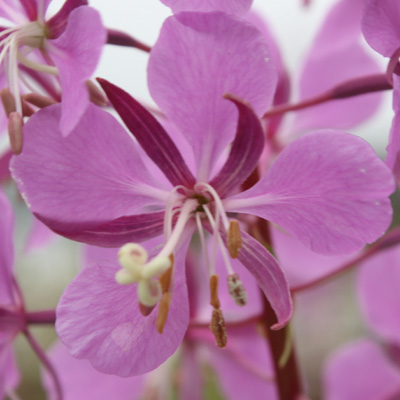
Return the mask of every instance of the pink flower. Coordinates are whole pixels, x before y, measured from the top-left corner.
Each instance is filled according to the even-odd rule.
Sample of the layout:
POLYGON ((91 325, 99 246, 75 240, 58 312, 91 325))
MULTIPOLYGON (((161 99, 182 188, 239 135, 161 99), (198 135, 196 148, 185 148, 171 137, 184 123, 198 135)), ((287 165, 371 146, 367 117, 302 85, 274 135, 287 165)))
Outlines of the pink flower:
MULTIPOLYGON (((304 136, 287 147, 255 186, 241 194, 241 185, 257 165, 264 143, 264 135, 258 116, 271 104, 276 82, 276 76, 264 43, 257 30, 235 18, 222 13, 182 13, 167 20, 151 53, 148 72, 151 93, 172 124, 169 135, 151 114, 125 92, 104 80, 100 81, 110 100, 136 139, 137 144, 110 115, 91 105, 68 139, 62 139, 57 131, 61 115, 60 105, 48 107, 32 117, 26 126, 27 138, 23 153, 12 161, 12 173, 32 212, 54 230, 65 236, 92 244, 115 247, 134 241, 143 243, 123 246, 120 253, 121 270, 105 265, 85 269, 67 289, 59 305, 57 327, 59 335, 75 357, 89 359, 100 371, 126 376, 146 372, 156 367, 174 352, 184 337, 189 321, 189 307, 185 276, 185 256, 190 239, 196 230, 202 242, 205 230, 211 233, 214 243, 206 268, 211 284, 215 336, 223 348, 225 337, 217 328, 223 320, 215 284, 217 248, 222 253, 235 300, 245 303, 244 288, 233 278, 235 271, 231 260, 236 258, 253 274, 277 315, 276 328, 284 326, 290 318, 292 308, 286 280, 276 261, 265 248, 242 229, 235 218, 236 213, 252 214, 277 223, 312 249, 325 254, 350 253, 377 239, 387 228, 391 219, 391 208, 388 196, 393 190, 393 181, 390 171, 377 157, 369 145, 359 138, 338 131, 320 131, 304 136), (164 285, 164 274, 171 269, 173 274, 171 284, 164 285), (139 307, 150 315, 146 318, 133 311, 139 307), (130 283, 137 283, 137 293, 131 289, 130 283), (232 142, 230 153, 226 155, 227 146, 232 142), (150 347, 152 355, 143 356, 150 347), (238 115, 236 136, 234 129, 238 115)), ((204 258, 209 258, 204 244, 204 258)))
POLYGON ((241 15, 250 9, 253 0, 161 0, 161 2, 170 7, 173 12, 176 13, 184 11, 198 11, 203 12, 222 11, 234 15, 241 15))
POLYGON ((84 112, 89 102, 89 96, 85 82, 92 75, 100 57, 101 51, 106 39, 106 33, 97 11, 87 6, 87 0, 67 0, 57 14, 46 20, 45 16, 50 0, 28 0, 24 1, 10 0, 3 0, 0 15, 16 25, 9 28, 2 28, 0 32, 0 53, 1 75, 5 76, 16 103, 16 111, 19 115, 23 115, 20 97, 21 86, 33 91, 26 79, 20 81, 19 74, 25 74, 28 78, 36 81, 49 95, 57 97, 61 87, 62 116, 60 122, 61 132, 65 136, 72 130, 84 112), (54 76, 58 77, 54 88, 54 76))

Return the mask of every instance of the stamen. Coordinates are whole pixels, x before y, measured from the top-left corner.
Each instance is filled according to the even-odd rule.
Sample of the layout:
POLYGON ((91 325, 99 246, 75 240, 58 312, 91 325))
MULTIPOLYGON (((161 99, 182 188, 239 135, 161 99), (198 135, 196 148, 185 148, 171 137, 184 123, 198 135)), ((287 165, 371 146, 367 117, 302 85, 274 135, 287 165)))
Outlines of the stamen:
POLYGON ((200 239, 201 244, 204 256, 207 272, 209 277, 216 274, 215 268, 215 264, 211 265, 210 262, 207 249, 204 231, 202 225, 199 213, 196 213, 196 222, 200 239))
POLYGON ((225 347, 227 343, 227 336, 226 332, 225 321, 221 310, 219 309, 214 309, 212 313, 211 323, 210 324, 210 328, 215 337, 217 346, 221 348, 225 347))
POLYGON ((167 320, 168 315, 171 302, 171 293, 167 292, 162 295, 158 309, 157 317, 156 322, 156 327, 157 331, 161 334, 163 333, 163 330, 167 320))
POLYGON ((11 148, 14 154, 18 155, 22 152, 23 142, 23 134, 22 130, 23 126, 23 120, 20 114, 16 112, 11 112, 9 116, 8 126, 8 130, 11 148))
POLYGON ((5 88, 0 91, 0 95, 4 110, 8 118, 9 114, 16 111, 15 102, 14 96, 8 88, 5 88))
POLYGON ((248 300, 246 291, 245 290, 243 284, 236 273, 228 276, 228 289, 230 294, 234 300, 237 305, 242 306, 246 305, 248 300))
POLYGON ((234 220, 231 220, 230 222, 228 231, 227 236, 227 247, 232 258, 237 258, 239 254, 240 250, 242 246, 242 240, 240 231, 240 227, 238 221, 234 220))
POLYGON ((58 70, 56 67, 44 64, 39 63, 31 60, 24 56, 19 52, 17 52, 17 58, 20 63, 33 70, 34 70, 56 76, 58 75, 58 70))
POLYGON ((28 102, 41 109, 48 106, 55 104, 57 104, 55 100, 47 96, 45 96, 35 93, 28 93, 22 96, 22 98, 27 102, 28 102))
POLYGON ((185 186, 179 185, 175 187, 170 192, 168 196, 165 215, 164 220, 164 237, 165 237, 167 241, 171 235, 172 229, 172 221, 174 213, 173 212, 173 208, 178 205, 182 205, 181 204, 183 197, 184 196, 181 196, 176 192, 180 189, 186 190, 185 186))
POLYGON ((92 81, 88 80, 85 82, 89 92, 91 102, 98 106, 103 107, 107 105, 107 100, 106 98, 98 86, 95 85, 92 81))
POLYGON ((212 275, 210 278, 209 285, 210 283, 210 294, 211 296, 210 303, 215 309, 219 309, 220 307, 220 302, 218 296, 218 275, 212 275))
POLYGON ((160 276, 159 281, 161 285, 162 291, 163 294, 169 291, 172 275, 174 263, 174 257, 172 253, 169 258, 170 260, 171 266, 160 276))

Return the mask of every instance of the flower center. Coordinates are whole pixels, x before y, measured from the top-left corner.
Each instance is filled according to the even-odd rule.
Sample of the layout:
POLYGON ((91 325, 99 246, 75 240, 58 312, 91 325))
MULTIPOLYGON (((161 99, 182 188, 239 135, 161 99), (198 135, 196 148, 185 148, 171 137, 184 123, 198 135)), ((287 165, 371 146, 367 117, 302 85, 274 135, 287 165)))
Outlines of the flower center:
POLYGON ((159 253, 149 261, 147 252, 141 245, 134 243, 125 244, 119 251, 119 262, 123 268, 116 273, 116 281, 121 284, 128 284, 137 283, 137 293, 141 311, 144 315, 148 315, 159 302, 159 306, 156 323, 158 331, 162 333, 167 317, 173 290, 174 255, 175 250, 187 237, 184 232, 189 222, 195 220, 204 255, 207 272, 210 283, 210 303, 213 309, 210 327, 216 338, 217 345, 224 348, 226 344, 226 337, 225 324, 218 297, 218 275, 216 271, 216 259, 217 249, 221 252, 228 275, 228 291, 237 304, 243 307, 247 302, 247 296, 242 283, 232 267, 230 259, 238 256, 242 245, 239 224, 237 220, 229 220, 220 197, 216 191, 207 183, 197 183, 192 190, 182 186, 177 186, 171 191, 167 202, 164 220, 164 230, 165 244, 159 253), (209 231, 212 236, 212 241, 210 255, 206 241, 205 230, 209 231), (225 233, 227 238, 225 247, 221 232, 225 233))

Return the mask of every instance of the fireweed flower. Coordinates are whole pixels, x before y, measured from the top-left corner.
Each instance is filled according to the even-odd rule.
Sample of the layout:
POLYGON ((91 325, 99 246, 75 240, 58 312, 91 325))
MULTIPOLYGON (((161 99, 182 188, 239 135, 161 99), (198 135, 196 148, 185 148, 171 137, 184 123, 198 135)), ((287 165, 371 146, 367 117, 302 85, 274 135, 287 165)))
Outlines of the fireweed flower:
POLYGON ((50 0, 30 0, 26 1, 8 0, 2 0, 0 8, 0 17, 10 22, 13 26, 0 28, 0 79, 2 83, 6 80, 15 100, 15 110, 21 117, 23 113, 22 104, 20 97, 21 90, 37 91, 31 81, 36 82, 36 86, 42 87, 48 95, 55 96, 56 101, 61 88, 62 117, 60 122, 62 135, 67 135, 79 120, 89 102, 89 95, 85 82, 92 74, 97 64, 106 38, 106 34, 98 12, 92 8, 88 7, 86 0, 67 0, 57 14, 47 20, 45 16, 50 0))
POLYGON ((84 270, 65 291, 58 308, 57 330, 61 339, 75 357, 89 359, 95 367, 103 372, 126 376, 143 373, 155 368, 175 351, 185 334, 189 321, 188 301, 184 270, 186 250, 193 232, 197 231, 202 243, 207 231, 212 235, 214 243, 210 258, 204 245, 212 308, 211 327, 221 348, 226 344, 223 313, 218 295, 218 280, 215 267, 215 255, 218 249, 223 256, 233 298, 240 304, 246 303, 246 292, 230 261, 237 258, 255 277, 278 317, 275 328, 282 327, 291 317, 291 302, 285 277, 274 259, 263 246, 241 229, 236 213, 253 214, 277 223, 314 250, 326 254, 353 252, 383 234, 391 219, 391 206, 387 197, 393 190, 393 180, 390 172, 365 141, 342 132, 330 131, 314 132, 294 142, 283 151, 268 172, 250 190, 240 193, 242 183, 256 166, 263 148, 264 134, 257 116, 271 103, 276 77, 260 34, 248 24, 222 13, 181 13, 167 20, 151 53, 148 72, 151 94, 175 128, 170 131, 175 143, 153 116, 126 93, 108 82, 101 80, 102 87, 140 146, 134 142, 112 116, 91 105, 69 137, 63 140, 58 133, 61 111, 59 105, 50 106, 35 114, 26 125, 27 139, 23 153, 12 161, 12 173, 31 211, 55 231, 67 237, 93 244, 112 247, 123 246, 120 251, 121 269, 117 272, 111 268, 96 272, 84 270), (163 235, 165 244, 158 248, 145 240, 163 235), (133 303, 131 283, 137 283, 137 297, 133 303), (224 153, 232 141, 229 155, 224 153), (136 311, 139 307, 146 318, 136 311))
POLYGON ((398 315, 400 268, 400 246, 398 245, 373 256, 361 265, 357 273, 357 285, 359 302, 367 325, 380 340, 382 345, 370 339, 362 339, 348 344, 331 355, 327 363, 324 373, 324 379, 325 395, 328 400, 340 398, 345 400, 367 398, 372 400, 385 399, 397 399, 400 394, 400 364, 398 356, 400 347, 400 320, 398 315))

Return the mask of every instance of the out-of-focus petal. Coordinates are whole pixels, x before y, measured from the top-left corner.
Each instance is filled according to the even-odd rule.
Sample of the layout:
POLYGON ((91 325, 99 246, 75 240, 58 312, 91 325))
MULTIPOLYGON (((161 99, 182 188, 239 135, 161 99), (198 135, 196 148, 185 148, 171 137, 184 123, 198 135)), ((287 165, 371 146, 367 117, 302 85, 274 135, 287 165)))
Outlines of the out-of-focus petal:
POLYGON ((307 284, 330 274, 355 257, 355 255, 337 256, 326 256, 313 252, 298 240, 275 226, 271 225, 271 231, 274 252, 279 262, 287 277, 289 285, 292 290, 307 284))
MULTIPOLYGON (((60 380, 61 385, 63 389, 63 396, 64 400, 84 400, 107 399, 129 400, 140 399, 142 394, 144 381, 147 378, 143 375, 127 378, 123 378, 116 376, 102 373, 93 368, 89 361, 85 360, 80 360, 71 356, 63 344, 59 344, 50 351, 49 358, 53 365, 60 380)), ((54 382, 44 372, 43 379, 44 385, 50 400, 57 399, 57 394, 54 387, 54 382)))
POLYGON ((399 394, 400 390, 400 370, 391 364, 389 360, 378 346, 371 340, 363 339, 347 345, 330 356, 324 370, 324 391, 326 400, 346 400, 365 399, 372 400, 391 399, 394 394, 399 394))
POLYGON ((237 97, 231 96, 227 98, 233 102, 237 107, 239 112, 239 116, 236 135, 231 147, 229 155, 224 165, 215 177, 210 181, 210 185, 215 189, 222 198, 239 187, 242 182, 244 182, 253 171, 257 165, 263 149, 264 141, 264 132, 259 119, 252 108, 250 104, 237 97))
POLYGON ((253 0, 161 0, 161 2, 170 7, 173 12, 176 13, 183 11, 198 11, 202 12, 221 11, 234 15, 241 15, 250 9, 253 0))
POLYGON ((13 240, 14 230, 14 217, 12 208, 6 196, 0 190, 0 304, 9 304, 14 302, 12 283, 12 274, 14 259, 14 244, 13 240))
POLYGON ((123 216, 135 213, 140 207, 159 204, 166 200, 168 193, 156 188, 158 184, 148 174, 136 150, 136 145, 130 136, 111 115, 95 106, 89 106, 85 115, 71 134, 66 138, 62 138, 59 131, 59 125, 61 110, 59 105, 53 105, 34 114, 25 126, 25 139, 24 148, 21 155, 12 159, 11 166, 12 174, 31 211, 37 215, 52 222, 51 229, 65 231, 88 230, 93 227, 101 225, 123 216))
POLYGON ((8 345, 0 347, 0 398, 2 399, 7 397, 6 395, 8 391, 15 389, 18 385, 20 380, 20 376, 11 344, 10 342, 8 345))
POLYGON ((251 25, 226 14, 217 12, 211 13, 193 13, 185 12, 169 18, 164 24, 157 42, 151 52, 148 70, 148 81, 151 94, 160 107, 184 134, 193 147, 198 171, 197 178, 206 182, 220 154, 233 139, 237 117, 237 111, 232 103, 222 98, 225 93, 231 93, 250 102, 258 114, 264 113, 272 101, 277 80, 274 64, 268 60, 268 50, 261 34, 251 25))
POLYGON ((397 246, 381 252, 364 262, 358 271, 358 290, 360 301, 365 318, 370 328, 388 341, 400 345, 400 319, 397 307, 400 301, 400 293, 399 289, 400 281, 400 246, 397 246))
POLYGON ((253 214, 276 223, 316 252, 328 255, 350 254, 360 249, 367 243, 373 242, 383 234, 390 224, 392 217, 392 209, 388 196, 394 191, 394 182, 390 170, 377 156, 369 144, 362 139, 344 132, 327 130, 308 134, 291 143, 280 155, 261 180, 249 190, 225 201, 226 210, 253 214))
MULTIPOLYGON (((311 48, 302 72, 300 80, 300 100, 308 99, 318 95, 338 84, 348 80, 381 72, 381 68, 372 56, 366 51, 361 42, 362 37, 360 24, 364 0, 342 0, 333 7, 316 38, 311 48)), ((328 102, 298 111, 292 126, 293 133, 298 133, 312 129, 329 128, 348 129, 359 124, 371 116, 377 109, 382 98, 381 94, 374 93, 328 102)))
POLYGON ((62 113, 60 125, 63 136, 67 136, 74 128, 84 113, 89 103, 89 94, 85 83, 92 75, 98 63, 103 46, 106 40, 106 31, 102 24, 99 13, 91 7, 78 7, 71 12, 69 16, 67 26, 63 34, 56 39, 46 42, 50 54, 58 70, 62 89, 62 113))
POLYGON ((73 356, 88 359, 96 369, 102 372, 126 377, 141 374, 154 369, 174 353, 184 337, 189 321, 189 309, 185 279, 184 264, 187 248, 187 243, 176 253, 172 302, 163 334, 157 332, 155 323, 158 307, 148 316, 144 317, 139 311, 135 285, 122 286, 115 282, 115 273, 119 270, 119 266, 115 264, 103 263, 94 264, 82 270, 75 280, 68 286, 61 299, 57 309, 57 317, 56 328, 58 335, 73 356))
POLYGON ((27 241, 24 249, 28 252, 33 251, 39 249, 48 244, 57 237, 48 227, 36 218, 32 218, 32 224, 27 241))
POLYGON ((396 50, 400 47, 400 27, 399 23, 400 19, 400 3, 396 0, 366 0, 364 12, 362 20, 362 31, 368 43, 374 50, 387 57, 391 57, 396 50))
POLYGON ((208 353, 210 358, 210 364, 213 368, 220 382, 223 392, 228 399, 233 400, 240 400, 248 398, 254 400, 276 400, 279 398, 277 392, 276 385, 273 379, 273 369, 271 356, 267 347, 266 339, 261 337, 255 326, 249 327, 237 327, 228 329, 228 343, 225 351, 215 350, 208 353))

